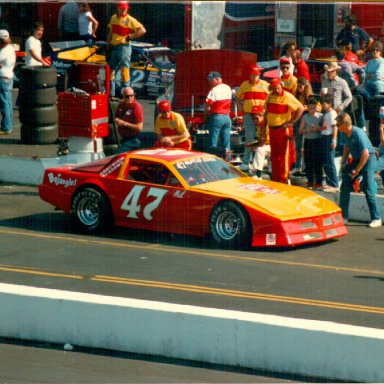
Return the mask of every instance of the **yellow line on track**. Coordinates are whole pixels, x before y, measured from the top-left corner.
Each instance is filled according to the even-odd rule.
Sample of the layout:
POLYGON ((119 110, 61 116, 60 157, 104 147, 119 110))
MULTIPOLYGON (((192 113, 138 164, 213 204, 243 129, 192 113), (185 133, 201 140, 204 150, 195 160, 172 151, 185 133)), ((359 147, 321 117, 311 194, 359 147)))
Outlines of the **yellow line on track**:
POLYGON ((164 282, 112 277, 114 276, 95 275, 91 280, 102 282, 131 285, 136 286, 141 286, 149 288, 155 288, 197 293, 235 297, 245 298, 254 300, 271 301, 283 303, 294 304, 319 307, 361 312, 380 314, 384 314, 384 307, 373 307, 354 304, 308 299, 296 297, 283 296, 250 292, 224 289, 214 288, 205 286, 201 286, 182 284, 176 284, 164 282))
POLYGON ((305 263, 254 257, 249 256, 229 255, 222 253, 217 253, 205 251, 199 251, 188 249, 183 249, 175 247, 164 246, 160 244, 136 245, 113 241, 101 240, 96 240, 92 238, 79 238, 75 237, 46 234, 41 234, 30 232, 22 231, 6 230, 0 229, 0 233, 12 235, 35 237, 36 238, 44 238, 50 240, 59 240, 76 243, 84 243, 96 245, 108 246, 118 248, 125 248, 147 250, 155 250, 159 252, 199 256, 200 257, 207 257, 231 260, 237 260, 254 262, 287 266, 315 269, 329 270, 339 272, 349 272, 363 274, 370 274, 384 276, 384 271, 380 270, 352 268, 348 267, 305 263))
POLYGON ((19 273, 34 275, 46 276, 51 277, 59 277, 73 279, 83 279, 83 276, 72 274, 68 274, 52 272, 48 272, 35 269, 20 267, 14 267, 6 265, 0 265, 0 271, 19 273))

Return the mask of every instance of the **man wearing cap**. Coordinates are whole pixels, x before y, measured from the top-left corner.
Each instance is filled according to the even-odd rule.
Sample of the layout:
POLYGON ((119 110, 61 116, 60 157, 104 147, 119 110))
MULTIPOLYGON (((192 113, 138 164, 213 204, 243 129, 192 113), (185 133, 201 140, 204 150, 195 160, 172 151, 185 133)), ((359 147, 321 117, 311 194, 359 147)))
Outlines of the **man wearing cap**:
POLYGON ((270 85, 270 93, 267 98, 265 106, 267 115, 267 123, 269 127, 269 134, 271 150, 272 180, 284 183, 288 183, 289 173, 295 161, 295 154, 293 138, 293 126, 300 118, 304 111, 304 106, 290 93, 283 90, 281 80, 277 78, 271 80, 270 85))
POLYGON ((140 141, 138 137, 143 128, 144 118, 144 113, 142 105, 136 100, 134 90, 130 87, 125 87, 122 92, 123 99, 120 101, 115 114, 115 123, 118 129, 119 134, 121 138, 120 145, 115 153, 121 153, 137 149, 140 147, 140 141))
POLYGON ((167 100, 161 100, 158 105, 159 113, 155 123, 155 131, 158 139, 154 147, 179 148, 187 150, 192 150, 192 144, 189 132, 186 126, 184 119, 182 115, 171 110, 171 103, 167 100))
POLYGON ((268 126, 265 119, 265 108, 261 105, 256 105, 252 107, 251 114, 254 123, 256 127, 257 144, 253 149, 255 152, 252 164, 253 170, 256 174, 257 178, 261 179, 262 173, 264 166, 266 157, 271 155, 271 150, 269 140, 269 131, 268 126))
POLYGON ((340 68, 336 61, 331 63, 323 65, 326 72, 322 78, 321 85, 322 88, 321 95, 322 96, 326 93, 332 94, 334 98, 334 106, 335 111, 339 114, 346 109, 352 101, 352 94, 347 82, 345 80, 338 76, 337 71, 340 68))
POLYGON ((351 117, 347 113, 343 113, 335 118, 339 130, 345 137, 345 141, 344 150, 342 158, 342 182, 340 190, 340 205, 344 219, 348 222, 349 214, 350 194, 353 189, 353 185, 356 178, 361 175, 362 177, 363 188, 372 222, 367 226, 371 228, 376 228, 382 226, 382 221, 378 204, 376 198, 376 188, 374 176, 377 169, 377 163, 375 150, 366 133, 362 130, 352 125, 351 117), (348 163, 351 156, 352 162, 348 163))
POLYGON ((297 78, 293 75, 290 72, 290 59, 286 57, 282 57, 279 62, 280 64, 281 77, 282 86, 284 90, 291 93, 291 94, 295 94, 297 89, 297 78))
POLYGON ((146 30, 142 24, 134 18, 128 14, 129 5, 127 1, 119 1, 116 6, 117 12, 111 18, 108 26, 110 31, 107 40, 108 46, 111 47, 111 55, 108 61, 108 63, 111 68, 111 97, 115 96, 115 78, 117 69, 121 71, 121 79, 124 87, 129 86, 130 78, 130 72, 131 55, 132 51, 131 42, 132 39, 138 39, 146 33, 146 30))
POLYGON ((231 124, 230 113, 232 98, 232 91, 230 87, 223 83, 220 72, 210 72, 208 76, 208 81, 211 89, 207 96, 205 109, 208 116, 208 126, 210 137, 210 147, 216 148, 220 136, 222 147, 228 152, 230 149, 230 136, 231 124))
MULTIPOLYGON (((269 91, 268 89, 269 85, 266 81, 260 79, 260 76, 262 68, 256 65, 255 65, 250 68, 249 79, 243 82, 236 93, 236 101, 239 112, 244 112, 244 121, 245 139, 247 143, 250 142, 254 139, 255 132, 252 111, 252 106, 263 106, 269 91)), ((251 149, 245 146, 245 150, 241 165, 239 167, 240 170, 247 171, 249 170, 249 165, 251 154, 251 149)))
POLYGON ((345 27, 341 29, 336 38, 336 43, 339 47, 343 43, 352 43, 352 51, 358 56, 363 56, 370 48, 374 42, 374 41, 368 34, 365 30, 361 28, 356 25, 357 20, 355 15, 350 15, 345 17, 344 21, 345 27), (361 43, 364 42, 366 46, 362 48, 361 43))
POLYGON ((12 45, 8 31, 3 29, 4 30, 0 30, 0 109, 2 117, 0 132, 1 135, 7 135, 11 133, 13 128, 13 110, 12 93, 14 73, 13 72, 16 60, 16 56, 15 51, 12 45))

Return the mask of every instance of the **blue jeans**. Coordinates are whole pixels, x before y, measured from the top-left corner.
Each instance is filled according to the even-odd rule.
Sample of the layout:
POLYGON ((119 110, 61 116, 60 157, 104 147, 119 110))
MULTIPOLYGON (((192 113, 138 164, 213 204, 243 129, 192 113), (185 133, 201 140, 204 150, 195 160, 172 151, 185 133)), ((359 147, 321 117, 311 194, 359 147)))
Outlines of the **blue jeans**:
POLYGON ((333 135, 322 135, 322 150, 323 164, 326 177, 326 185, 333 187, 339 187, 337 172, 335 164, 335 149, 331 149, 331 144, 333 139, 333 135))
POLYGON ((9 80, 1 79, 0 82, 0 111, 2 116, 1 127, 0 127, 2 131, 10 132, 13 128, 13 106, 12 97, 13 79, 9 80))
POLYGON ((217 147, 219 136, 220 138, 222 147, 226 149, 227 151, 230 150, 230 142, 231 120, 228 114, 213 114, 209 117, 208 126, 210 138, 210 147, 217 147))
MULTIPOLYGON (((256 131, 255 124, 250 113, 245 113, 244 116, 244 124, 243 124, 245 132, 245 140, 247 144, 255 139, 256 131)), ((247 147, 245 147, 243 159, 242 160, 243 164, 248 165, 251 160, 251 154, 252 154, 251 150, 247 147)))
POLYGON ((296 161, 294 167, 299 169, 302 168, 303 162, 303 152, 302 154, 303 146, 303 137, 304 136, 299 133, 299 129, 301 120, 300 118, 294 125, 294 139, 296 154, 296 161))
POLYGON ((141 143, 139 139, 136 137, 135 137, 128 139, 123 137, 118 148, 116 149, 115 154, 118 154, 134 150, 139 149, 141 143))
MULTIPOLYGON (((375 194, 376 186, 376 182, 374 178, 374 175, 377 169, 377 162, 375 154, 371 154, 367 162, 361 171, 362 181, 362 185, 370 213, 371 220, 376 220, 381 219, 381 217, 375 194)), ((349 214, 350 193, 353 189, 353 179, 349 176, 350 171, 355 169, 359 161, 360 160, 353 160, 352 164, 346 167, 343 173, 340 194, 340 205, 344 218, 348 220, 349 214)))
MULTIPOLYGON (((115 97, 116 93, 116 72, 125 68, 129 71, 131 62, 131 58, 132 50, 131 44, 120 44, 118 45, 112 46, 112 50, 110 59, 108 63, 110 67, 112 72, 111 79, 111 84, 110 95, 115 97)), ((130 85, 130 81, 124 81, 123 77, 121 78, 122 84, 120 85, 124 88, 130 85)))

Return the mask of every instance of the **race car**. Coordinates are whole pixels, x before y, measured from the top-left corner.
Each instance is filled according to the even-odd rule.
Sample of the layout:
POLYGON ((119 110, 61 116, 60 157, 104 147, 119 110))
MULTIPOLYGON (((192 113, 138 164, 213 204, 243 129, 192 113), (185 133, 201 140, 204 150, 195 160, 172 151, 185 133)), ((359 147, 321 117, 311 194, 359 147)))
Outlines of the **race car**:
MULTIPOLYGON (((131 85, 140 96, 156 97, 165 92, 166 88, 173 82, 175 70, 175 52, 169 48, 164 46, 132 41, 132 48, 131 65, 130 69, 131 85)), ((86 46, 84 42, 78 41, 72 46, 65 48, 65 43, 61 42, 57 43, 51 43, 52 53, 51 57, 53 65, 60 71, 70 71, 74 63, 86 63, 101 64, 105 65, 107 63, 106 56, 108 54, 105 42, 97 42, 91 47, 86 46)), ((119 71, 116 75, 117 81, 119 78, 119 71)))
POLYGON ((306 189, 269 181, 257 180, 247 176, 229 163, 218 157, 207 153, 174 149, 145 149, 103 158, 87 164, 46 169, 43 181, 39 188, 40 198, 57 208, 72 214, 74 225, 78 230, 88 233, 103 233, 111 229, 113 225, 146 230, 204 237, 209 234, 216 245, 227 248, 291 246, 324 241, 346 235, 347 231, 339 207, 326 198, 306 189))

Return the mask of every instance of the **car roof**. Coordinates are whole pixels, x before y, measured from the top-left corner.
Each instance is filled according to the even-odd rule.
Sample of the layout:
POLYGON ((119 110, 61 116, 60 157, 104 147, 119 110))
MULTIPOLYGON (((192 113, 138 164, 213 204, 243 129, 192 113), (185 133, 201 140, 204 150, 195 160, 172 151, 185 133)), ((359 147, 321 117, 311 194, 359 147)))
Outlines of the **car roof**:
POLYGON ((165 162, 171 163, 177 161, 185 159, 196 158, 201 157, 214 156, 203 152, 193 151, 188 151, 180 149, 170 149, 160 148, 158 149, 146 149, 134 151, 129 153, 128 156, 132 157, 141 156, 151 159, 161 160, 165 162))

